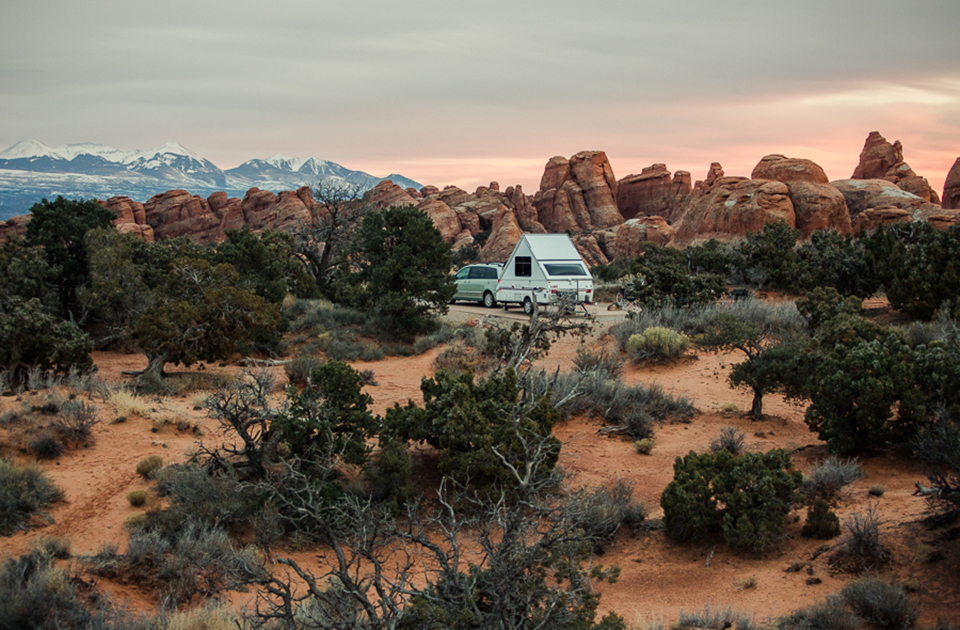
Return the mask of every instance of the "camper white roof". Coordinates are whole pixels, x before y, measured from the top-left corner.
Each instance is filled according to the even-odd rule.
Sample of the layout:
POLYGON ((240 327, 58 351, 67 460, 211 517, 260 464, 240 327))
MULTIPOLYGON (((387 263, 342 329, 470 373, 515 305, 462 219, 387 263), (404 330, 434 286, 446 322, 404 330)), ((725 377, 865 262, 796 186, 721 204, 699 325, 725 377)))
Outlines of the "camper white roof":
POLYGON ((532 255, 541 261, 550 260, 581 260, 581 256, 567 234, 525 234, 522 238, 527 239, 532 255))

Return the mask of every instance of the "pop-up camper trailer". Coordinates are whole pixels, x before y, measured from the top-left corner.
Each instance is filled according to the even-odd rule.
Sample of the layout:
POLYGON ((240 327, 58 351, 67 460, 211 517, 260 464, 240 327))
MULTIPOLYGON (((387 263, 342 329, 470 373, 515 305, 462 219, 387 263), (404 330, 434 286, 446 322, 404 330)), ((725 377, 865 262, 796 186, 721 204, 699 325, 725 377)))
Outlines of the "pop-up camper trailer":
POLYGON ((500 276, 496 300, 505 306, 512 304, 522 305, 525 313, 532 313, 533 301, 545 305, 556 301, 563 294, 573 295, 578 303, 592 303, 593 280, 589 270, 570 238, 565 234, 523 234, 506 263, 500 276))

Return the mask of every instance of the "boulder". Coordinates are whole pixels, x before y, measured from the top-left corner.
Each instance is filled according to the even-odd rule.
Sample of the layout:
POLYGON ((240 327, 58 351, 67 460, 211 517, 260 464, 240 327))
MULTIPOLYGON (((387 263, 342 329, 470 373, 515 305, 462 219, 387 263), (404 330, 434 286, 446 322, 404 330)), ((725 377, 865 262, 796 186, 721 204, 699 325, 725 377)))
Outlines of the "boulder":
POLYGON ((891 145, 878 131, 871 131, 868 136, 859 157, 859 162, 850 179, 882 179, 893 165, 903 161, 902 144, 898 141, 891 145))
POLYGON ((648 216, 629 219, 618 228, 613 248, 616 257, 632 258, 642 254, 644 243, 651 242, 660 245, 664 245, 671 241, 676 234, 676 230, 661 216, 648 216))
POLYGON ((513 211, 505 206, 501 206, 494 218, 490 235, 479 253, 479 261, 484 262, 505 262, 521 237, 523 232, 518 223, 513 211))
POLYGON ((455 186, 450 185, 445 187, 443 190, 438 192, 438 198, 452 208, 457 206, 469 200, 470 198, 470 194, 463 190, 455 186))
POLYGON ((893 223, 911 221, 913 220, 913 213, 909 210, 893 206, 886 206, 878 208, 871 208, 858 213, 853 224, 853 228, 854 232, 859 234, 861 230, 872 232, 882 225, 888 225, 893 223))
POLYGON ((960 209, 960 157, 958 157, 949 172, 945 180, 942 201, 942 205, 943 209, 960 209))
POLYGON ((796 217, 787 184, 769 180, 750 180, 738 177, 719 177, 710 182, 709 186, 704 185, 685 207, 674 225, 677 230, 676 238, 680 240, 690 240, 698 236, 714 236, 720 239, 761 232, 767 223, 775 223, 782 220, 792 227, 796 227, 796 217))
POLYGON ((594 229, 603 229, 624 223, 616 203, 617 193, 617 182, 608 158, 603 151, 584 151, 576 154, 570 159, 570 172, 572 178, 583 192, 587 209, 594 229))
POLYGON ((798 181, 819 184, 828 184, 829 180, 822 168, 811 160, 796 158, 790 158, 777 154, 764 156, 751 172, 751 179, 769 179, 786 183, 798 181))
POLYGON ((425 198, 430 196, 439 194, 439 190, 436 186, 428 185, 420 189, 421 198, 425 198))
POLYGON ((128 233, 132 233, 147 242, 154 242, 155 238, 153 230, 151 226, 146 224, 127 223, 117 224, 117 231, 122 234, 128 233))
POLYGON ((796 218, 796 227, 801 233, 801 238, 808 239, 815 230, 834 230, 843 235, 851 234, 851 220, 844 195, 836 188, 830 184, 799 180, 786 183, 796 218))
POLYGON ((882 178, 893 183, 903 190, 911 193, 929 202, 939 204, 940 199, 936 192, 931 187, 927 179, 916 174, 906 162, 899 162, 891 167, 882 178))
POLYGON ((924 219, 928 216, 942 212, 941 207, 904 190, 893 183, 883 179, 850 179, 833 181, 831 185, 837 188, 844 196, 852 223, 856 223, 857 216, 862 212, 869 209, 893 207, 911 211, 914 220, 924 219))
POLYGON ((622 216, 627 220, 640 216, 660 216, 669 221, 676 215, 692 193, 690 173, 681 170, 672 176, 663 163, 657 163, 642 169, 640 174, 628 175, 617 182, 617 205, 622 216))
POLYGON ((115 212, 117 216, 114 224, 118 225, 126 223, 139 224, 141 225, 145 223, 145 212, 143 204, 133 200, 127 196, 116 196, 108 199, 106 201, 98 200, 99 204, 104 207, 115 212))

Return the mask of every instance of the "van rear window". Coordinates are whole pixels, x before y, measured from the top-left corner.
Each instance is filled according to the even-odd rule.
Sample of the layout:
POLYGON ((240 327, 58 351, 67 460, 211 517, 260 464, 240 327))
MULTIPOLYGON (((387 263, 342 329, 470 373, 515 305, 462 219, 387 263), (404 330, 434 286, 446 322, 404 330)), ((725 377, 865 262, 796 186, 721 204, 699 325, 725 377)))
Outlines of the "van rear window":
POLYGON ((553 276, 587 276, 587 272, 582 265, 576 264, 548 263, 544 263, 544 267, 548 275, 553 276))

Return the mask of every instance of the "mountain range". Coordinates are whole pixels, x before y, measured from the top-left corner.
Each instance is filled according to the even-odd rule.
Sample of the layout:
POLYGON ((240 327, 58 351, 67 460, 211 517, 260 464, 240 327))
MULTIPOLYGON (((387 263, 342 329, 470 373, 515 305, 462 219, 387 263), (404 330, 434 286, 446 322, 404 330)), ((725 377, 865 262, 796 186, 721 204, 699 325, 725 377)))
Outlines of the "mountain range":
POLYGON ((252 187, 278 192, 321 182, 327 183, 344 182, 357 185, 361 190, 368 190, 384 179, 389 179, 401 187, 422 188, 421 184, 399 174, 377 177, 362 171, 354 171, 333 162, 314 158, 299 158, 276 155, 266 159, 251 159, 232 169, 223 170, 205 158, 175 142, 168 142, 154 149, 123 151, 99 144, 87 143, 50 147, 35 140, 24 140, 0 152, 0 220, 27 213, 32 205, 44 197, 95 198, 105 199, 117 195, 124 195, 143 202, 154 195, 172 189, 184 189, 204 197, 220 190, 239 198, 252 187))

